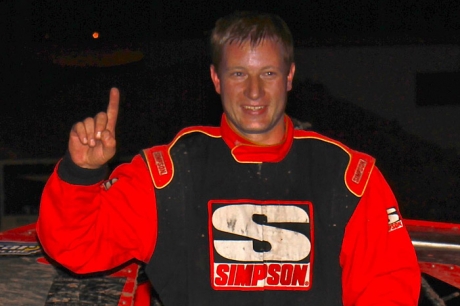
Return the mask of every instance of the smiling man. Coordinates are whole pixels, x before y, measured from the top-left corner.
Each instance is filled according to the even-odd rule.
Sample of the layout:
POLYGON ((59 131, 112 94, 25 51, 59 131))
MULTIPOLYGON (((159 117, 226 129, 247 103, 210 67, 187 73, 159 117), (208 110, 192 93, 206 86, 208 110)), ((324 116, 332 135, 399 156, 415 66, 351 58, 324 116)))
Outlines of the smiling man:
POLYGON ((68 152, 59 163, 44 190, 37 231, 44 248, 50 256, 77 274, 108 270, 134 259, 145 262, 147 275, 165 305, 329 305, 417 305, 420 286, 420 273, 414 251, 393 194, 370 156, 353 150, 338 142, 311 131, 295 130, 285 110, 295 71, 292 36, 284 21, 272 14, 236 13, 218 20, 211 36, 213 62, 210 69, 211 79, 222 100, 224 111, 220 127, 189 127, 180 132, 170 144, 145 149, 129 163, 121 165, 105 180, 106 164, 115 153, 115 128, 118 111, 119 92, 112 88, 107 111, 77 123, 71 129, 68 152))
POLYGON ((284 49, 280 43, 272 39, 262 40, 258 45, 252 45, 250 41, 228 43, 223 49, 223 55, 218 67, 211 65, 211 77, 217 93, 221 94, 222 101, 224 110, 230 125, 238 131, 246 138, 251 141, 262 144, 270 145, 279 143, 283 139, 285 128, 283 119, 287 100, 287 92, 291 90, 295 69, 294 63, 288 63, 283 59, 284 49))

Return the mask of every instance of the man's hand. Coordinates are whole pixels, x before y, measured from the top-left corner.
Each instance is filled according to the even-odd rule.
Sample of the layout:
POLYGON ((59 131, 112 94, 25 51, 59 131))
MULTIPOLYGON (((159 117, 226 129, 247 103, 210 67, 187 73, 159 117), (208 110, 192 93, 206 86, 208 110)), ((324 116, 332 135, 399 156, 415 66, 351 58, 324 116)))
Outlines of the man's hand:
POLYGON ((89 117, 82 121, 75 124, 71 130, 69 140, 69 151, 73 162, 80 167, 91 169, 96 169, 102 166, 110 160, 115 155, 116 149, 115 129, 119 107, 119 92, 117 88, 111 88, 110 95, 109 104, 106 112, 100 112, 93 118, 89 117))

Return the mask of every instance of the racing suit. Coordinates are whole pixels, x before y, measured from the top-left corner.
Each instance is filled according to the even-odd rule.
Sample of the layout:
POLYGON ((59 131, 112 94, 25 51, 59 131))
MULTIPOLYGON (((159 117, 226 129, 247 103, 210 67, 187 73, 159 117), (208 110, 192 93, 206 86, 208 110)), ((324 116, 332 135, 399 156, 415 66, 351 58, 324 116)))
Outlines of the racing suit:
POLYGON ((414 250, 400 215, 394 195, 370 156, 350 149, 338 142, 311 131, 295 130, 290 119, 285 116, 286 132, 283 142, 274 146, 263 146, 251 143, 231 129, 224 114, 220 127, 191 127, 180 132, 170 144, 145 149, 129 163, 118 166, 105 182, 105 169, 90 170, 77 167, 67 155, 57 166, 44 189, 37 228, 37 232, 46 252, 53 258, 76 273, 86 273, 111 269, 133 258, 147 263, 146 271, 164 305, 417 305, 420 286, 420 274, 414 250))

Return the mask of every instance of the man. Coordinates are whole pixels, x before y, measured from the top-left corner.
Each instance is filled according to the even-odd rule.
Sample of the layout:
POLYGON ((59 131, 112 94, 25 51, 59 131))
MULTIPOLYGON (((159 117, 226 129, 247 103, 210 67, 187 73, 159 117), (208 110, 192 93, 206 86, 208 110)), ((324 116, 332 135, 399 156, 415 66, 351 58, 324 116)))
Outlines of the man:
POLYGON ((180 132, 170 144, 144 150, 129 163, 121 165, 104 181, 106 165, 115 152, 115 132, 119 95, 118 90, 111 89, 108 110, 74 125, 70 134, 68 154, 59 162, 44 191, 37 231, 45 249, 54 259, 79 274, 110 269, 134 258, 147 263, 146 272, 165 305, 392 305, 417 305, 420 285, 420 272, 410 239, 400 217, 397 202, 371 156, 351 150, 340 143, 313 132, 294 130, 291 120, 284 114, 288 92, 291 88, 295 70, 292 38, 288 28, 279 17, 267 14, 238 13, 219 19, 211 37, 213 63, 210 69, 211 78, 222 100, 224 111, 220 127, 190 127, 180 132))

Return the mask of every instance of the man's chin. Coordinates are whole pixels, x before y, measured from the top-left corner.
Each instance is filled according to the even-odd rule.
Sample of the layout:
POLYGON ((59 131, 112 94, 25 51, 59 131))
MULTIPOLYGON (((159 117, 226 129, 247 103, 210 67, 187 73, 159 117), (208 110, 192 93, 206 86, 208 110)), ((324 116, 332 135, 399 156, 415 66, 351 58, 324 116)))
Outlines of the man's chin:
POLYGON ((276 124, 268 120, 267 121, 263 120, 237 120, 233 121, 231 117, 228 116, 226 117, 230 119, 229 122, 233 129, 244 136, 245 135, 250 137, 259 135, 261 136, 270 134, 271 131, 275 129, 276 124))
POLYGON ((273 128, 272 126, 264 125, 248 125, 244 126, 238 126, 237 129, 240 133, 248 135, 259 135, 268 134, 273 128))

